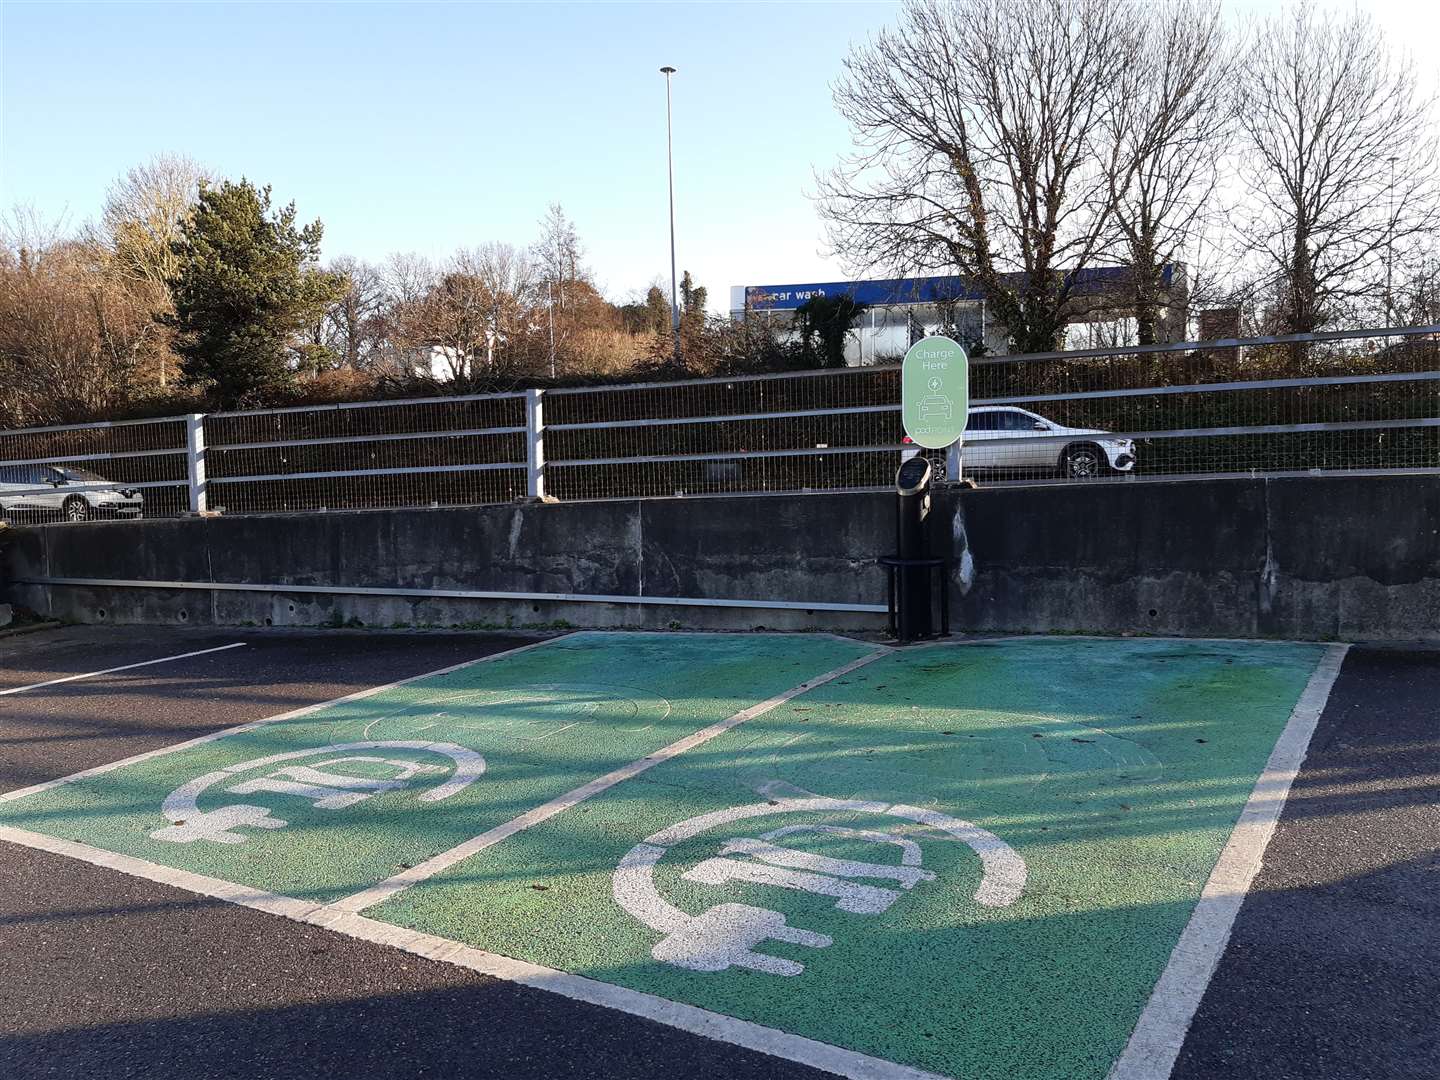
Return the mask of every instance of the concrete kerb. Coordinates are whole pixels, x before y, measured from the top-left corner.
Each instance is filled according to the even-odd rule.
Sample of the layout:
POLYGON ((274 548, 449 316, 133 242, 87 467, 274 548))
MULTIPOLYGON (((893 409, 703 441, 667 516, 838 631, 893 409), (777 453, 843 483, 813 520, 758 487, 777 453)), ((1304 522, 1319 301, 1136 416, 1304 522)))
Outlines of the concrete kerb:
POLYGON ((47 620, 43 621, 15 626, 9 626, 0 630, 0 639, 18 636, 41 631, 59 628, 65 624, 57 620, 47 620))

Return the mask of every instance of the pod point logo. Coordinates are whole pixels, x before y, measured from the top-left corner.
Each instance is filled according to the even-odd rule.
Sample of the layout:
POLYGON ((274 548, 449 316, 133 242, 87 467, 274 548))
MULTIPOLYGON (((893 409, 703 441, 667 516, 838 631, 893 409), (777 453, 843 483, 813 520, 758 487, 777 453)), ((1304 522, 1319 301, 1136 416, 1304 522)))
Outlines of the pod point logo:
MULTIPOLYGON (((735 807, 694 817, 649 836, 624 855, 613 877, 613 896, 619 905, 642 922, 666 935, 652 950, 654 959, 693 971, 718 972, 734 966, 782 976, 796 976, 805 969, 802 963, 755 950, 767 940, 825 949, 834 942, 829 935, 788 925, 784 913, 737 903, 721 903, 695 917, 675 907, 658 894, 653 869, 669 848, 716 828, 753 818, 802 812, 830 815, 838 812, 871 814, 928 826, 968 845, 980 858, 984 874, 973 900, 986 908, 1013 905, 1024 889, 1027 871, 1023 859, 999 837, 971 823, 930 810, 904 805, 818 797, 777 800, 735 807)), ((702 860, 682 875, 685 880, 717 886, 736 881, 788 888, 834 898, 836 910, 866 917, 885 912, 908 891, 935 879, 936 874, 921 867, 922 851, 916 840, 882 828, 869 829, 824 823, 790 824, 751 837, 737 836, 723 841, 716 856, 702 860), (776 842, 808 833, 900 848, 900 864, 832 858, 776 842)))
POLYGON ((289 823, 262 806, 240 802, 201 812, 197 800, 209 789, 251 771, 281 764, 267 774, 231 784, 223 790, 234 795, 265 793, 308 800, 315 809, 330 811, 347 808, 379 794, 416 786, 450 773, 448 780, 419 794, 420 801, 439 802, 463 790, 483 773, 487 765, 480 754, 452 743, 424 741, 360 741, 276 754, 244 762, 200 776, 176 789, 165 799, 161 810, 171 824, 150 834, 153 839, 177 843, 204 841, 226 844, 245 843, 248 835, 234 830, 241 826, 260 829, 281 829, 289 823), (447 757, 454 768, 397 755, 398 750, 447 757), (283 763, 323 756, 326 760, 297 765, 283 763), (387 776, 358 775, 359 769, 387 776))

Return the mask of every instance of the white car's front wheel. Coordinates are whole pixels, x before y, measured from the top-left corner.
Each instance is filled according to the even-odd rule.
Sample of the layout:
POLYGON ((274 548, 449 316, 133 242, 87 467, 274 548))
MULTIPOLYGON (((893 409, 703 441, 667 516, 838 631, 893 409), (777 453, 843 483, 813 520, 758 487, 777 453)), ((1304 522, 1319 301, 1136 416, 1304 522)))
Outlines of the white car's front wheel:
POLYGON ((1108 461, 1101 448, 1093 444, 1085 443, 1068 446, 1061 456, 1061 470, 1063 475, 1072 479, 1088 479, 1098 477, 1108 470, 1108 461))
POLYGON ((78 522, 88 520, 91 515, 89 503, 82 497, 77 495, 66 499, 63 504, 63 513, 66 520, 72 522, 78 522))

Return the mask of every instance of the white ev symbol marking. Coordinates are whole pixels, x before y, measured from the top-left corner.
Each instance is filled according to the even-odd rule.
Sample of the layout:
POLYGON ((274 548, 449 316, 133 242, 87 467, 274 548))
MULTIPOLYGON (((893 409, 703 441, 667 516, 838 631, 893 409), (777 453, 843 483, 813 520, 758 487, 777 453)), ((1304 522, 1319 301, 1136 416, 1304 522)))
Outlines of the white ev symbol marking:
POLYGON ((341 754, 312 766, 286 766, 266 776, 237 783, 225 789, 234 794, 265 792, 309 799, 317 809, 332 810, 348 807, 380 793, 406 788, 414 777, 426 777, 446 771, 442 766, 371 754, 346 754, 350 751, 379 750, 413 750, 447 756, 455 765, 448 781, 418 796, 422 801, 435 802, 450 797, 471 784, 487 767, 482 755, 451 743, 420 741, 363 741, 282 753, 247 761, 200 776, 176 789, 163 801, 162 812, 172 825, 149 834, 155 839, 181 844, 201 840, 229 844, 244 843, 249 837, 233 830, 238 826, 271 829, 284 828, 289 822, 272 816, 268 808, 239 802, 203 813, 198 807, 198 797, 209 788, 245 772, 286 761, 329 754, 341 754), (383 764, 399 771, 391 779, 377 779, 321 771, 347 762, 383 764))
POLYGON ((917 844, 883 833, 824 825, 786 827, 763 834, 761 839, 737 838, 725 843, 721 855, 746 854, 756 857, 760 863, 724 858, 706 859, 682 876, 690 880, 719 886, 729 880, 751 881, 838 897, 836 908, 852 913, 874 914, 886 911, 901 894, 895 890, 837 880, 854 878, 893 879, 908 890, 921 880, 934 880, 934 873, 918 868, 920 851, 917 844), (828 833, 875 843, 902 844, 905 858, 913 858, 913 862, 901 866, 834 859, 791 848, 777 846, 766 841, 801 831, 828 833))
MULTIPOLYGON (((655 959, 691 970, 717 973, 733 966, 790 977, 802 973, 804 964, 754 951, 766 939, 824 949, 834 942, 830 936, 788 925, 782 912, 731 903, 714 906, 694 917, 666 902, 654 887, 653 868, 668 848, 718 826, 753 817, 800 812, 862 812, 896 817, 936 828, 969 845, 982 860, 983 877, 973 899, 985 907, 1004 907, 1013 904, 1023 891, 1027 873, 1023 859, 995 835, 968 822, 933 811, 902 805, 815 797, 739 806, 693 818, 651 835, 624 855, 612 879, 615 901, 641 921, 666 935, 651 951, 655 959)), ((703 860, 681 876, 688 880, 717 885, 730 881, 747 881, 836 897, 836 909, 871 916, 885 911, 906 891, 936 876, 920 867, 921 851, 916 842, 889 833, 822 824, 785 826, 752 838, 736 837, 724 843, 719 857, 703 860), (829 858, 772 843, 779 838, 803 832, 827 833, 878 844, 893 844, 901 847, 901 865, 829 858), (899 889, 855 882, 855 877, 894 882, 899 889)))

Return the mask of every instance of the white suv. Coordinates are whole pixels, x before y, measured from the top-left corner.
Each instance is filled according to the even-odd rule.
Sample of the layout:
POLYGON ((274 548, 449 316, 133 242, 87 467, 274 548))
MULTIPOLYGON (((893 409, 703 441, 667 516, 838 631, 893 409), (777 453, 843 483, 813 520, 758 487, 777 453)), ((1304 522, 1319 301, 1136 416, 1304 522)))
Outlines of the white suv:
POLYGON ((1136 459, 1134 440, 1114 436, 1102 430, 1066 427, 1037 414, 1014 406, 978 406, 969 410, 963 442, 962 461, 965 472, 1056 472, 1074 479, 1092 478, 1111 471, 1124 473, 1134 470, 1136 459))
POLYGON ((143 498, 140 491, 124 487, 88 470, 69 466, 11 465, 0 467, 0 517, 21 513, 47 517, 58 516, 70 521, 83 521, 96 516, 137 517, 143 512, 143 498))

